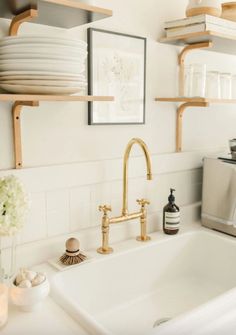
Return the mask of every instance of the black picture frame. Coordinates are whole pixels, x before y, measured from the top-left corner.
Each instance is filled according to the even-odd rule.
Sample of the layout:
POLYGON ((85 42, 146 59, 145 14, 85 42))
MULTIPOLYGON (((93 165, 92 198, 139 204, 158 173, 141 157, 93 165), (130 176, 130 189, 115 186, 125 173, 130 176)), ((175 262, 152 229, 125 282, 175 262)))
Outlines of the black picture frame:
MULTIPOLYGON (((119 36, 126 38, 135 39, 143 43, 143 85, 141 86, 142 92, 142 116, 140 120, 136 122, 124 120, 126 121, 118 121, 113 122, 106 121, 98 122, 94 120, 94 108, 95 104, 111 104, 115 102, 88 102, 88 124, 91 125, 144 125, 146 121, 146 74, 147 52, 147 38, 143 37, 132 35, 100 29, 92 28, 88 28, 87 32, 88 46, 88 95, 98 95, 94 90, 94 75, 93 71, 94 63, 94 33, 100 33, 105 34, 114 35, 114 37, 119 36)), ((103 95, 105 96, 110 95, 114 95, 107 92, 103 92, 99 95, 103 95)))

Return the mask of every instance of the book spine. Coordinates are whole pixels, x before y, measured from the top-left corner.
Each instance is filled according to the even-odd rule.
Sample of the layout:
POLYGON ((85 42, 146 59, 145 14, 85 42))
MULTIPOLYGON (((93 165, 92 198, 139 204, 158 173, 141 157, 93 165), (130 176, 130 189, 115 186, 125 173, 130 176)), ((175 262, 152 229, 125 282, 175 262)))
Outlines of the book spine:
POLYGON ((166 22, 164 25, 164 29, 181 28, 182 26, 182 28, 190 25, 203 23, 208 24, 213 24, 221 26, 227 28, 232 29, 236 29, 236 22, 208 15, 200 15, 198 16, 197 16, 185 19, 173 21, 171 22, 166 22))
POLYGON ((206 20, 206 15, 197 15, 199 16, 194 16, 194 17, 177 20, 173 21, 165 22, 164 25, 164 29, 174 28, 186 26, 192 24, 200 23, 204 23, 206 20))
POLYGON ((206 26, 203 22, 203 24, 199 24, 193 25, 186 27, 175 28, 169 29, 166 30, 166 36, 169 37, 176 37, 182 35, 206 31, 206 26))
POLYGON ((220 33, 229 35, 236 36, 236 29, 230 29, 226 27, 221 26, 214 24, 208 23, 206 24, 199 24, 193 25, 186 27, 175 28, 166 30, 166 36, 169 37, 177 37, 183 35, 194 33, 202 32, 207 31, 213 31, 217 33, 220 33))

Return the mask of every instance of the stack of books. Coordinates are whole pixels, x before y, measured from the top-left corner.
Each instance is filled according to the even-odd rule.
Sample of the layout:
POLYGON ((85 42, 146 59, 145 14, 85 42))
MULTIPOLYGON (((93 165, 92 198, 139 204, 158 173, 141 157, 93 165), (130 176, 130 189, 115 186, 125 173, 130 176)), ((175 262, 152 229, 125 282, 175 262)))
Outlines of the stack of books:
POLYGON ((166 37, 176 37, 189 34, 203 32, 208 31, 212 31, 216 33, 220 33, 229 35, 236 36, 236 22, 235 22, 217 17, 208 15, 200 15, 178 20, 166 22, 164 26, 166 33, 166 37))

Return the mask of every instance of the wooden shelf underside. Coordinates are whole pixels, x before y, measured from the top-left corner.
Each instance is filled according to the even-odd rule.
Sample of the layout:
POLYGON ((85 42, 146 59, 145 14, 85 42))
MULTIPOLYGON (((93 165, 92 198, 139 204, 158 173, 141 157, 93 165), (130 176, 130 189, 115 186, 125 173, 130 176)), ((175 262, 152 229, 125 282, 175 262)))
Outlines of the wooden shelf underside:
POLYGON ((212 99, 196 97, 196 98, 178 97, 171 98, 167 97, 165 98, 156 98, 155 101, 163 102, 167 102, 186 103, 198 103, 215 104, 236 104, 236 99, 212 99))
POLYGON ((27 94, 29 95, 17 94, 0 94, 0 101, 13 101, 11 102, 20 101, 49 101, 54 102, 58 101, 77 102, 75 101, 81 102, 106 101, 114 101, 114 97, 110 96, 92 96, 86 95, 87 96, 82 96, 54 95, 33 95, 27 94))
MULTIPOLYGON (((97 20, 106 18, 112 16, 112 10, 107 9, 93 6, 87 4, 76 0, 25 0, 22 2, 16 2, 16 13, 19 14, 23 12, 28 9, 35 9, 39 11, 39 16, 34 18, 31 22, 46 25, 60 27, 69 29, 81 25, 87 24, 97 20)), ((9 7, 8 0, 0 0, 0 17, 5 18, 12 19, 14 16, 9 7)))
POLYGON ((203 42, 210 41, 214 42, 212 47, 207 49, 207 51, 211 51, 224 53, 229 54, 236 55, 236 34, 235 36, 218 33, 211 31, 205 31, 207 32, 194 33, 183 35, 176 37, 165 37, 160 39, 161 44, 162 43, 180 46, 189 45, 197 43, 201 43, 203 42))

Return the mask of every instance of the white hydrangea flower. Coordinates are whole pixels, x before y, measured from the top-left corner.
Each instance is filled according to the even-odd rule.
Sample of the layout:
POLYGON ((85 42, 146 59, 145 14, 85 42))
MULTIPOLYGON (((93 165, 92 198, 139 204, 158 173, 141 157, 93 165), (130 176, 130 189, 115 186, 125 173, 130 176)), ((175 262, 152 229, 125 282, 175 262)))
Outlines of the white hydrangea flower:
POLYGON ((0 236, 10 236, 14 235, 20 231, 24 224, 26 215, 28 211, 29 207, 29 202, 28 197, 26 193, 22 184, 18 178, 14 176, 8 176, 0 179, 0 236))

